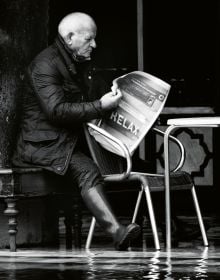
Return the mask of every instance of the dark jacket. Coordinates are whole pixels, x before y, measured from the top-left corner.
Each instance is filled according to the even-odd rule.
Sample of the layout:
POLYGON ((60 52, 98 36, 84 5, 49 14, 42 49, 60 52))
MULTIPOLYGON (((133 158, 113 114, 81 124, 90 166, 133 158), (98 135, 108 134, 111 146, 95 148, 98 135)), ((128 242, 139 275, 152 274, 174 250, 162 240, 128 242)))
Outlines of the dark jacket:
POLYGON ((13 164, 16 166, 38 166, 62 175, 67 170, 69 162, 76 144, 80 129, 83 123, 100 117, 105 114, 102 110, 99 98, 107 91, 107 87, 99 81, 96 75, 93 76, 91 71, 88 71, 87 63, 82 63, 78 65, 72 59, 59 38, 57 38, 54 44, 50 46, 39 54, 29 66, 27 77, 29 85, 23 99, 23 114, 21 124, 21 130, 18 139, 17 147, 13 157, 13 164))

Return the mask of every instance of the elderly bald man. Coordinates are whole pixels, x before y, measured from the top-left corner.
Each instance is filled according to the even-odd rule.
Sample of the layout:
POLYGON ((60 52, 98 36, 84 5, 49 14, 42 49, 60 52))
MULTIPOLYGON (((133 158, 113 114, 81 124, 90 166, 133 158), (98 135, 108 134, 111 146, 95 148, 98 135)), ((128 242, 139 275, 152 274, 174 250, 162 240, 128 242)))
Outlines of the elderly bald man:
POLYGON ((136 238, 141 230, 137 224, 130 224, 126 227, 120 224, 113 212, 103 192, 104 183, 97 166, 85 152, 84 140, 82 132, 83 123, 102 117, 111 112, 118 104, 122 94, 116 88, 117 94, 112 92, 98 79, 97 75, 88 71, 88 62, 91 58, 91 54, 96 45, 95 39, 97 28, 95 22, 89 15, 82 13, 71 13, 63 18, 58 27, 58 36, 53 44, 41 52, 31 63, 28 68, 27 75, 29 89, 24 98, 21 132, 18 139, 17 148, 12 159, 15 166, 38 166, 62 176, 67 176, 73 183, 79 186, 83 200, 92 214, 103 229, 112 236, 116 250, 126 250, 130 240, 136 238))

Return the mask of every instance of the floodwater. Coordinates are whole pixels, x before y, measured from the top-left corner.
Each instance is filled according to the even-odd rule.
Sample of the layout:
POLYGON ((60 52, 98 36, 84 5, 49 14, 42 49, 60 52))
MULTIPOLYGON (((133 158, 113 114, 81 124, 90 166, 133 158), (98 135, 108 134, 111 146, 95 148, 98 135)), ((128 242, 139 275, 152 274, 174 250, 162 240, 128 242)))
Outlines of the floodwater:
POLYGON ((40 280, 57 280, 68 279, 77 280, 81 279, 90 280, 95 279, 110 280, 119 279, 123 280, 132 279, 186 279, 208 279, 215 280, 220 279, 220 248, 216 247, 206 248, 201 247, 197 248, 184 248, 168 251, 138 251, 116 252, 111 249, 107 250, 94 249, 89 251, 83 250, 62 251, 58 250, 20 250, 15 253, 11 253, 6 250, 0 251, 0 280, 23 280, 27 279, 40 280))
POLYGON ((97 235, 94 239, 90 250, 80 249, 66 249, 65 244, 64 233, 62 232, 59 248, 28 248, 24 249, 18 248, 17 252, 13 253, 6 249, 0 249, 0 280, 85 280, 125 280, 132 279, 139 280, 143 279, 152 280, 162 279, 171 280, 204 280, 208 279, 213 280, 220 280, 220 228, 219 223, 213 223, 208 232, 209 247, 204 247, 201 238, 192 242, 180 242, 179 246, 168 251, 161 245, 161 251, 155 251, 153 242, 151 245, 149 237, 153 235, 151 232, 143 238, 143 243, 138 247, 133 247, 129 250, 125 252, 114 251, 110 240, 103 239, 103 235, 97 235))

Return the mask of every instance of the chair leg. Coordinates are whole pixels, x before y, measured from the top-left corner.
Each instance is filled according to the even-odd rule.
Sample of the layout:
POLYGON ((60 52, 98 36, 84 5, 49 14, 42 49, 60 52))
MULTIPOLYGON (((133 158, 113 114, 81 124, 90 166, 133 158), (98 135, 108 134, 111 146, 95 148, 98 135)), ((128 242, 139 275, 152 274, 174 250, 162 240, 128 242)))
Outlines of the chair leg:
POLYGON ((137 216, 141 201, 141 200, 143 193, 143 188, 139 191, 136 204, 134 212, 132 219, 132 223, 135 223, 137 216))
POLYGON ((159 241, 157 228, 156 223, 153 207, 150 191, 148 186, 145 186, 144 189, 146 197, 147 203, 149 214, 151 225, 153 233, 154 241, 156 250, 160 250, 160 246, 159 241))
POLYGON ((95 217, 92 217, 92 221, 91 222, 89 231, 86 242, 85 249, 89 249, 90 248, 93 235, 95 227, 96 221, 95 217))
POLYGON ((195 189, 194 185, 191 190, 192 194, 195 207, 199 223, 199 225, 200 227, 203 240, 204 246, 208 246, 208 242, 206 233, 201 212, 198 200, 195 189))
POLYGON ((17 225, 17 219, 18 211, 16 208, 16 203, 17 199, 13 198, 6 198, 5 201, 7 205, 7 207, 4 212, 5 215, 8 216, 8 220, 9 230, 8 229, 9 237, 9 243, 11 253, 16 251, 16 243, 17 225))

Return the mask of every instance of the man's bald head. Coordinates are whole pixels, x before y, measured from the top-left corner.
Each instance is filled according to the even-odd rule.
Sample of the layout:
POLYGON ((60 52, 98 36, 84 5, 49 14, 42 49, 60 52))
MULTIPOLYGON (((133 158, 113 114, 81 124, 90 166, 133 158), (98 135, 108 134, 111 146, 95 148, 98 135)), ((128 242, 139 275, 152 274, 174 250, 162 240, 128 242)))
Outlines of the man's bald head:
POLYGON ((68 49, 72 54, 75 59, 79 61, 86 60, 91 60, 91 54, 94 48, 96 48, 96 44, 95 40, 97 27, 94 21, 89 15, 83 13, 75 12, 77 13, 72 13, 64 17, 59 24, 58 29, 59 34, 63 39, 68 49))
POLYGON ((96 29, 96 25, 92 17, 84 13, 77 12, 69 14, 62 19, 58 26, 58 33, 62 36, 60 37, 65 38, 69 35, 68 34, 77 32, 77 33, 89 28, 93 28, 96 29))

